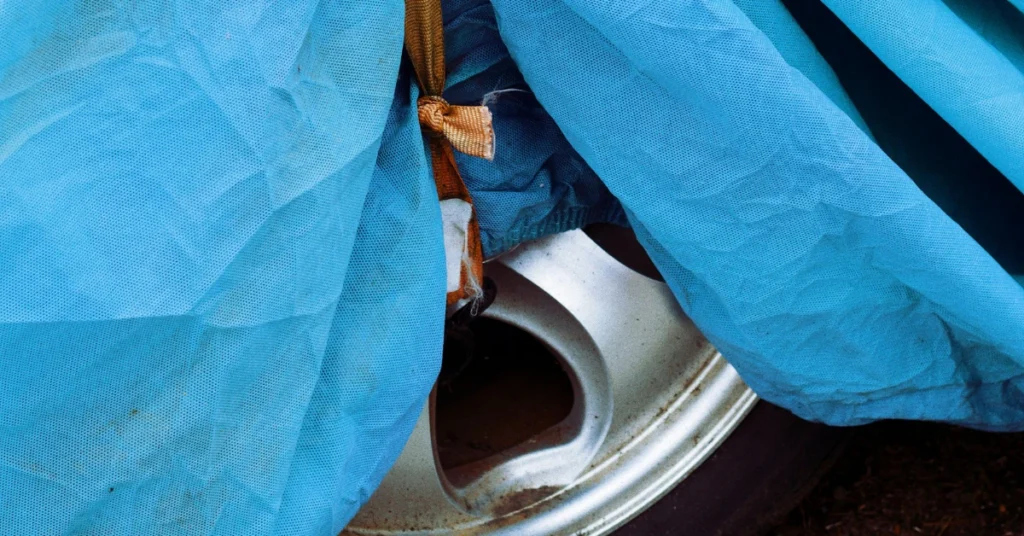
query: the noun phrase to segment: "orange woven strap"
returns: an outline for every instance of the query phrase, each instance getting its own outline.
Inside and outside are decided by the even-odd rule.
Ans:
[[[443,98],[436,96],[423,96],[418,101],[418,111],[420,124],[432,133],[448,140],[454,149],[469,155],[488,159],[492,159],[494,154],[494,137],[490,110],[485,106],[467,106],[449,105]]]
[[[467,298],[473,299],[482,296],[483,259],[479,228],[470,194],[459,173],[454,157],[453,148],[469,155],[490,159],[494,152],[494,136],[490,113],[486,106],[457,106],[448,104],[441,96],[444,89],[446,73],[445,69],[443,23],[440,0],[406,0],[406,49],[414,68],[423,95],[418,102],[418,114],[421,125],[427,135],[435,181],[442,210],[448,277],[447,304],[452,304]]]

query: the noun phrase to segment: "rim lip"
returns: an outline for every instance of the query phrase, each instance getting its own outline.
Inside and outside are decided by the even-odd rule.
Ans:
[[[695,379],[671,404],[665,413],[645,428],[643,432],[611,456],[582,473],[573,484],[547,499],[506,515],[469,524],[458,524],[442,529],[412,530],[371,529],[359,527],[349,527],[341,534],[388,536],[459,534],[501,536],[583,534],[590,536],[608,535],[655,504],[703,463],[740,424],[757,403],[758,398],[719,353],[715,352]],[[674,425],[692,429],[692,424],[685,422],[696,417],[708,425],[700,443],[692,446],[688,440],[673,442],[659,459],[651,459],[649,452],[665,426]],[[717,391],[727,402],[728,407],[721,418],[716,419],[701,407],[706,402],[701,395],[693,396],[694,386],[713,385],[720,388],[704,390]],[[636,471],[635,465],[652,466],[661,470]],[[584,503],[584,507],[572,508],[569,502]],[[629,499],[623,500],[623,492],[634,491]],[[571,508],[573,515],[566,515]]]
[[[696,379],[671,404],[668,410],[645,428],[641,434],[618,450],[616,454],[581,474],[574,483],[552,497],[506,516],[488,521],[467,531],[465,527],[451,527],[461,534],[513,535],[530,534],[585,534],[589,536],[603,536],[609,534],[655,504],[703,463],[739,425],[756,404],[758,398],[719,353],[715,352]],[[716,412],[703,415],[702,423],[709,427],[697,426],[703,432],[701,441],[694,445],[688,440],[675,442],[660,459],[650,460],[650,450],[662,439],[665,426],[680,425],[702,411],[701,395],[693,396],[693,386],[710,384],[718,386],[718,394],[730,402],[722,418],[715,419]],[[577,508],[584,515],[566,516],[567,501],[592,502],[591,508]],[[631,478],[638,465],[651,467]],[[635,492],[625,501],[622,495],[630,491]],[[612,483],[621,483],[612,489]],[[388,534],[408,534],[396,532]]]
[[[402,529],[366,526],[349,526],[341,534],[405,536],[431,536],[447,534],[504,535],[578,535],[599,536],[609,534],[654,504],[703,463],[739,425],[758,400],[720,353],[709,347],[693,356],[695,361],[680,383],[658,404],[664,404],[655,416],[641,414],[628,418],[639,423],[628,439],[616,441],[615,446],[590,464],[568,485],[558,492],[524,508],[498,516],[456,520],[441,526]],[[617,271],[625,270],[649,282],[655,281],[627,267],[594,243],[590,238],[585,238],[590,245],[614,263]],[[527,276],[528,280],[546,293],[545,285]],[[658,283],[670,299],[675,302],[665,283]],[[581,230],[562,235],[578,234],[577,240],[584,238]],[[502,263],[512,268],[507,256]],[[706,342],[691,324],[693,331]],[[444,476],[435,464],[442,481]]]

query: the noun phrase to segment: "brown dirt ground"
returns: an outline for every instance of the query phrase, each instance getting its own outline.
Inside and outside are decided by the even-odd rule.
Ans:
[[[849,447],[815,488],[782,524],[769,533],[773,536],[829,535],[834,536],[888,535],[975,536],[1024,536],[1024,434],[993,434],[934,424],[887,422],[864,427],[853,432]]]

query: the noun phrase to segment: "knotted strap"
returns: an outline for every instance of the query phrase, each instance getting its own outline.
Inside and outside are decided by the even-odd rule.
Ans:
[[[439,135],[448,140],[456,151],[473,156],[484,158],[489,160],[493,158],[494,150],[494,137],[490,110],[485,106],[468,106],[450,105],[443,98],[436,96],[423,96],[418,101],[418,111],[420,124],[432,133]]]
[[[479,228],[471,197],[458,171],[454,157],[453,148],[469,155],[491,159],[494,152],[494,136],[490,113],[486,106],[464,106],[450,105],[441,97],[445,83],[445,70],[443,24],[440,0],[406,0],[406,49],[412,63],[423,95],[418,102],[418,118],[428,138],[435,181],[441,206],[447,267],[447,303],[451,305],[464,299],[477,299],[483,295],[483,259]]]

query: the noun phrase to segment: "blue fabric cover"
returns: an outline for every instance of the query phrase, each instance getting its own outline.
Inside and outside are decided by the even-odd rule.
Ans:
[[[825,4],[869,47],[919,95],[1018,187],[1024,190],[1024,159],[1020,155],[1024,142],[1024,32],[1024,14],[1005,0],[883,0],[868,2],[853,0],[824,0]]]
[[[415,111],[416,88],[401,60],[403,5],[393,0],[316,2],[16,0],[0,9],[0,476],[0,534],[336,535],[373,491],[403,446],[440,367],[445,286],[439,209]],[[495,162],[458,157],[475,199],[489,256],[529,239],[599,221],[632,225],[685,309],[759,394],[808,418],[845,425],[887,418],[932,419],[997,430],[1024,429],[1024,288],[911,180],[878,146],[893,139],[857,108],[864,100],[831,67],[783,4],[771,1],[505,0],[449,0],[445,5],[451,102],[486,102],[494,113],[498,148]],[[1005,2],[956,0],[825,1],[835,14],[941,117],[1015,185],[1023,185],[1021,13]]]
[[[206,535],[313,534],[334,536],[369,496],[404,445],[440,366],[445,286],[439,210],[407,76],[398,81],[405,11],[401,2],[188,2],[68,2],[19,0],[0,9],[0,476],[0,534]]]
[[[492,112],[496,141],[495,157],[492,162],[456,153],[458,165],[476,204],[485,258],[492,258],[522,242],[601,221],[629,225],[620,204],[569,143],[529,90],[499,35],[492,7],[487,0],[452,0],[445,3],[447,64],[450,72],[445,97],[453,103],[468,104],[486,103]]]
[[[774,44],[739,7],[729,2],[546,0],[525,4],[509,0],[494,0],[500,31],[527,82],[568,139],[630,213],[632,223],[684,308],[759,394],[806,417],[835,424],[856,424],[884,418],[933,419],[992,429],[1024,428],[1024,291],[994,259],[932,202],[808,76],[787,63]]]

